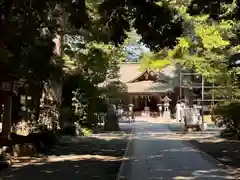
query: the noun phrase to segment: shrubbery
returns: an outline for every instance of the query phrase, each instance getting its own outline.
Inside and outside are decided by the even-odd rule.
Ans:
[[[218,127],[225,127],[221,134],[223,136],[231,136],[240,135],[240,112],[240,102],[238,101],[229,101],[231,102],[226,102],[216,105],[216,106],[213,110],[215,117],[216,122],[215,122]]]

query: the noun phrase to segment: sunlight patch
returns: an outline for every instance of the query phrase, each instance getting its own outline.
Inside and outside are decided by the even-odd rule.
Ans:
[[[192,177],[188,177],[178,176],[173,178],[175,180],[191,180],[196,179]]]
[[[109,161],[118,161],[127,160],[130,158],[122,157],[107,156],[95,155],[89,155],[91,154],[85,155],[76,155],[72,154],[72,155],[52,156],[48,157],[49,158],[39,159],[34,159],[31,161],[14,164],[14,167],[20,167],[25,166],[30,164],[37,165],[42,165],[46,163],[58,162],[65,161],[74,161],[91,160]]]

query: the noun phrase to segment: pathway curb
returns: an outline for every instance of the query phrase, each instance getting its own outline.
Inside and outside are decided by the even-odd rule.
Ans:
[[[132,137],[131,137],[133,134],[134,128],[132,127],[131,131],[131,135],[127,144],[125,152],[123,156],[123,159],[120,166],[117,176],[116,180],[120,180],[123,169],[125,162],[124,160],[127,156],[129,150],[130,144],[132,141]]]
[[[201,154],[203,158],[209,161],[213,164],[216,164],[217,166],[222,168],[223,169],[231,169],[233,168],[229,166],[224,164],[217,159],[212,156],[206,152],[197,147],[189,141],[192,141],[190,140],[186,140],[182,139],[182,136],[181,138],[182,140],[184,144],[185,144],[193,148],[199,153]],[[177,131],[175,131],[170,128],[171,124],[171,122],[170,122],[168,127],[170,131],[175,132]],[[196,139],[193,140],[197,141]]]

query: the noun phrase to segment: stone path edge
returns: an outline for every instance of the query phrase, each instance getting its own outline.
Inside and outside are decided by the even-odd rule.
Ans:
[[[206,160],[207,160],[213,164],[216,164],[217,166],[222,168],[223,169],[231,169],[233,168],[229,166],[224,164],[217,159],[212,156],[206,152],[197,147],[193,144],[192,145],[191,140],[182,140],[183,143],[193,148],[199,153],[200,153],[202,157]],[[174,131],[170,129],[172,128],[169,128],[170,124],[169,123],[168,129],[175,133],[177,132]]]
[[[121,175],[123,170],[124,162],[125,164],[124,160],[127,156],[131,142],[132,142],[132,137],[131,137],[133,133],[134,129],[132,126],[131,133],[129,134],[131,134],[128,142],[126,148],[125,152],[123,156],[123,159],[120,166],[117,176],[116,180],[120,180]]]
[[[189,141],[185,142],[182,143],[186,143],[186,145],[189,145],[199,152],[204,159],[207,160],[212,163],[215,163],[217,166],[218,167],[223,170],[232,171],[234,170],[234,168],[228,165],[226,165],[221,162],[217,159],[212,156],[206,152],[202,150],[194,145]],[[240,177],[234,177],[237,179]]]

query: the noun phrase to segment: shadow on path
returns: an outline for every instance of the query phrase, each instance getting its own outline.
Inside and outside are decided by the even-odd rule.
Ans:
[[[194,146],[198,148],[215,158],[224,164],[227,165],[231,166],[235,168],[239,168],[239,172],[240,170],[240,141],[227,140],[221,139],[221,141],[220,141],[217,139],[211,138],[213,139],[206,139],[192,140],[190,141]]]
[[[152,138],[148,137],[143,137],[139,138],[135,137],[133,141],[131,142],[127,156],[130,160],[125,160],[121,175],[119,179],[122,180],[126,179],[133,180],[163,179],[178,179],[201,180],[215,180],[236,179],[240,178],[239,169],[231,169],[227,168],[220,163],[209,156],[205,154],[190,146],[189,141],[175,140],[171,140],[171,135],[165,135],[156,135]]]
[[[68,180],[77,180],[81,179],[88,180],[96,179],[101,180],[115,180],[118,172],[127,143],[127,139],[123,139],[119,138],[117,139],[107,138],[103,139],[95,138],[83,138],[74,138],[71,140],[67,140],[63,142],[50,154],[45,158],[41,158],[30,163],[17,163],[13,168],[13,172],[6,178],[9,180],[26,180],[30,179],[39,180],[51,180],[55,179]]]

